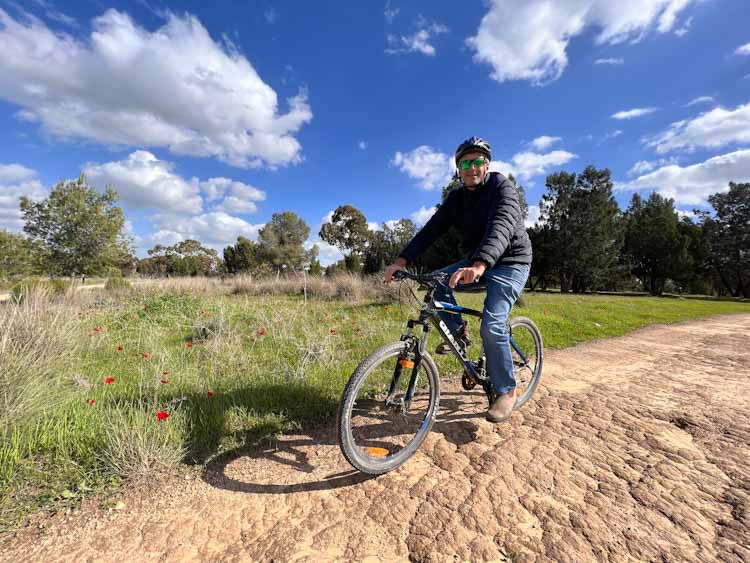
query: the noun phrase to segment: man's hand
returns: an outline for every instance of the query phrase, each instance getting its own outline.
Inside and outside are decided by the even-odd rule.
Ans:
[[[394,263],[386,268],[384,275],[384,283],[388,284],[392,281],[392,277],[395,272],[401,270],[405,270],[407,263],[404,258],[398,257]]]
[[[485,263],[480,261],[475,261],[472,266],[458,269],[451,277],[448,283],[450,288],[454,288],[458,283],[463,284],[469,284],[474,282],[483,275],[487,267]]]

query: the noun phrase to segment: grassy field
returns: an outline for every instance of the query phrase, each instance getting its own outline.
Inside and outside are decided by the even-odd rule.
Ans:
[[[44,505],[60,506],[112,485],[146,479],[188,464],[201,465],[220,452],[248,445],[281,432],[332,420],[343,385],[360,360],[379,345],[398,339],[405,321],[418,309],[414,303],[397,304],[374,290],[328,289],[325,296],[348,295],[349,299],[305,299],[300,295],[252,295],[265,292],[261,286],[192,283],[149,286],[111,295],[97,289],[54,301],[43,295],[32,295],[19,305],[0,305],[0,531],[17,523],[22,516]],[[542,330],[546,348],[563,348],[586,340],[616,336],[649,324],[677,322],[698,317],[750,311],[749,303],[635,297],[529,294],[514,312],[532,318]],[[453,358],[439,357],[440,373],[457,375],[459,365]],[[466,294],[459,297],[461,304],[481,309],[483,294]],[[471,331],[478,341],[478,325]]]

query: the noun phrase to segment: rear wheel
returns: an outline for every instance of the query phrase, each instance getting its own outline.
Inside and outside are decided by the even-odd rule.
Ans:
[[[511,350],[514,368],[514,374],[516,381],[516,410],[525,404],[534,392],[540,381],[543,363],[543,345],[541,333],[533,321],[525,317],[514,317],[509,323],[511,342]]]
[[[401,362],[405,357],[409,344],[403,341],[386,345],[373,352],[358,366],[344,389],[338,412],[338,427],[339,441],[343,454],[352,466],[367,474],[380,474],[393,470],[409,459],[424,440],[433,425],[439,401],[439,381],[437,368],[428,354],[424,354],[418,368],[414,394],[411,401],[407,401],[407,389],[414,370],[409,361]],[[396,372],[400,374],[394,386]]]

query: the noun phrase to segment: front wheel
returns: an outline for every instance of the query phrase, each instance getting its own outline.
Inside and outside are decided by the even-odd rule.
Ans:
[[[509,323],[512,356],[514,368],[514,374],[516,381],[516,410],[527,402],[534,392],[540,381],[543,363],[543,345],[541,333],[533,321],[525,317],[514,317]]]
[[[434,422],[439,402],[439,380],[437,368],[429,354],[422,354],[420,365],[413,367],[406,356],[409,346],[407,342],[401,341],[382,346],[361,362],[352,375],[343,392],[339,406],[337,420],[339,442],[344,456],[351,465],[365,473],[375,475],[390,471],[400,466],[410,458],[425,439]],[[415,369],[417,370],[413,397],[409,401],[407,390]]]

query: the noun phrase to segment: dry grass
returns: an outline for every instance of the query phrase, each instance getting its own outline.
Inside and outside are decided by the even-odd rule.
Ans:
[[[392,288],[385,286],[379,276],[368,276],[362,277],[352,274],[341,274],[330,278],[313,276],[296,276],[260,278],[254,278],[250,276],[240,276],[233,278],[233,286],[232,293],[238,295],[300,295],[315,299],[359,301],[364,300],[378,300],[393,301],[397,295]]]
[[[18,423],[23,419],[32,417],[48,410],[53,410],[65,399],[65,393],[60,389],[66,368],[74,358],[78,347],[78,339],[73,337],[78,325],[75,308],[56,297],[55,303],[51,302],[51,292],[45,288],[26,290],[19,305],[4,304],[0,308],[0,431]]]
[[[106,445],[102,455],[104,463],[112,473],[135,483],[144,482],[161,472],[168,471],[178,466],[184,458],[185,450],[180,444],[184,428],[183,422],[178,415],[172,413],[168,423],[159,423],[140,410],[123,411],[112,409],[106,432]]]

